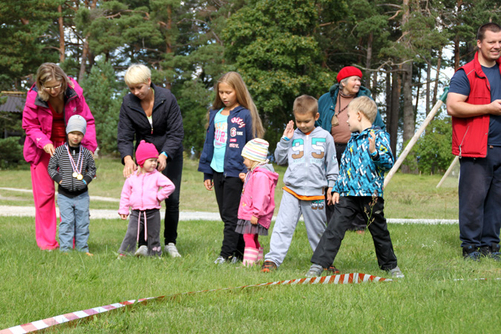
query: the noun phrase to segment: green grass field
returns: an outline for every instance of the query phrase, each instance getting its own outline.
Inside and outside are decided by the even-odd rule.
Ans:
[[[464,261],[460,255],[457,225],[391,224],[389,228],[400,266],[406,277],[400,281],[341,285],[323,285],[277,286],[210,292],[182,296],[111,312],[71,326],[62,325],[48,332],[69,333],[277,333],[497,333],[501,331],[501,315],[497,301],[501,295],[501,263],[488,259],[477,262]],[[133,299],[212,289],[241,286],[303,277],[309,267],[312,253],[307,241],[304,224],[299,223],[287,259],[277,272],[262,274],[258,268],[244,268],[239,265],[214,265],[222,240],[223,222],[196,221],[180,222],[178,247],[183,257],[174,260],[165,255],[160,259],[131,257],[118,260],[116,252],[126,231],[127,222],[119,220],[92,220],[89,244],[93,257],[74,252],[66,255],[57,251],[49,252],[39,250],[35,244],[33,218],[0,217],[0,301],[0,330],[6,328],[66,313]],[[386,194],[386,216],[393,218],[457,218],[457,196],[455,179],[448,180],[444,188],[436,189],[440,176],[397,175],[388,187]],[[372,240],[369,233],[362,235],[348,232],[335,263],[342,273],[364,273],[384,277],[390,277],[377,267]],[[185,165],[182,193],[182,210],[216,211],[214,195],[204,190],[195,162],[188,160]],[[98,160],[99,174],[91,189],[91,195],[118,197],[123,181],[120,176],[120,166],[116,161]],[[30,188],[29,171],[0,171],[0,187]],[[0,205],[33,205],[29,195],[0,191]],[[92,203],[93,207],[116,209],[116,203]],[[267,251],[269,247],[269,237],[262,237],[261,242]],[[282,194],[277,190],[277,201]]]

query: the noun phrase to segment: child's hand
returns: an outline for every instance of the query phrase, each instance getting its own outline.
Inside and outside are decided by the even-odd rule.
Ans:
[[[332,201],[332,187],[328,187],[330,188],[327,188],[327,205],[333,205],[334,203]]]
[[[252,225],[257,225],[258,223],[258,218],[254,216],[252,216],[250,221]]]
[[[204,185],[207,190],[210,191],[213,189],[213,180],[209,179],[208,179],[204,181]]]
[[[284,131],[283,136],[284,136],[290,139],[293,137],[294,131],[294,122],[291,120],[290,120],[287,125]]]
[[[119,215],[122,220],[126,220],[128,216],[128,214],[119,214]]]
[[[368,136],[369,144],[369,151],[372,155],[376,150],[375,143],[375,135],[373,131],[370,131],[369,138]]]
[[[340,197],[339,193],[335,192],[332,195],[332,203],[335,204],[339,203],[339,199]]]
[[[242,181],[243,182],[244,182],[246,177],[246,173],[239,173],[239,177]]]

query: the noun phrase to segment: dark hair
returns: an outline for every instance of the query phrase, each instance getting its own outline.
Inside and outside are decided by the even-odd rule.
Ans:
[[[477,35],[477,40],[483,41],[483,40],[485,37],[485,32],[488,30],[492,32],[496,33],[501,31],[501,26],[495,23],[491,23],[493,22],[482,25],[478,30]]]

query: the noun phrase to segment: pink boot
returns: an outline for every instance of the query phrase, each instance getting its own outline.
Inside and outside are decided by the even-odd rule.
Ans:
[[[243,264],[245,266],[253,266],[257,261],[259,250],[254,248],[246,248],[244,249]]]

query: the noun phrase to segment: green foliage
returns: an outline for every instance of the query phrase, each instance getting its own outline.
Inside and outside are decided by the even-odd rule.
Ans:
[[[413,148],[404,162],[412,168],[416,168],[415,163],[417,160],[417,167],[420,172],[426,174],[435,174],[439,173],[443,174],[447,169],[453,159],[453,156],[451,152],[452,138],[452,133],[451,118],[447,117],[443,119],[435,119],[431,121],[422,137],[418,140]]]
[[[23,147],[20,143],[21,139],[22,138],[14,136],[3,139],[0,139],[0,169],[25,169],[29,167],[25,162],[23,155]]]
[[[92,69],[90,75],[81,83],[84,90],[84,95],[95,119],[97,140],[101,154],[111,154],[117,152],[117,130],[118,118],[120,107],[125,91],[120,91],[121,82],[117,81],[113,67],[110,63],[101,58]]]
[[[303,94],[308,94],[317,97],[326,91],[334,79],[333,73],[321,68],[323,57],[318,43],[311,34],[318,26],[318,14],[313,1],[308,0],[289,2],[282,1],[260,0],[254,4],[243,8],[229,18],[223,35],[226,41],[225,56],[232,64],[229,68],[240,72],[246,83],[260,113],[267,132],[265,137],[270,143],[270,147],[274,147],[279,139],[288,120],[292,119],[292,106],[295,98]]]

